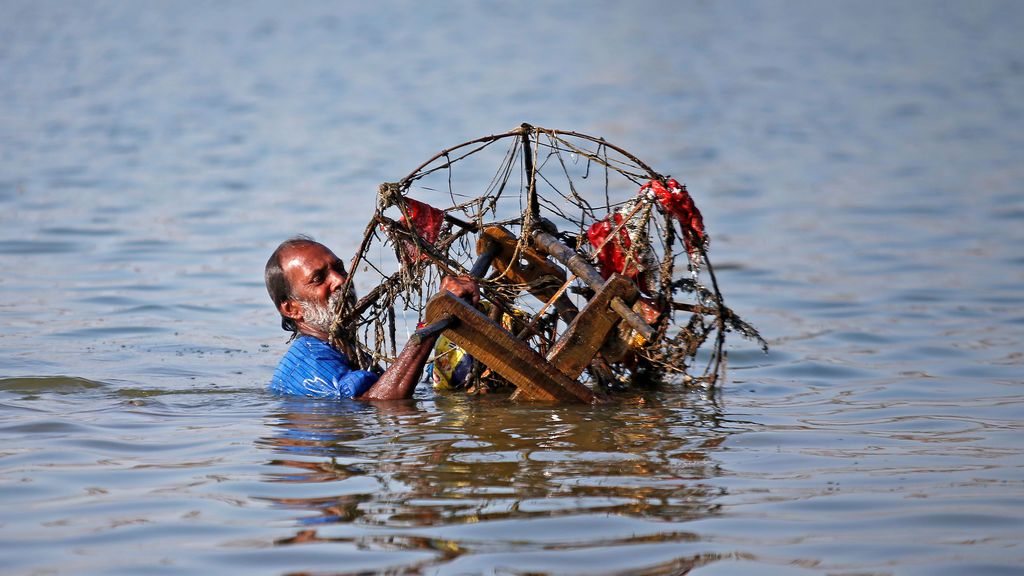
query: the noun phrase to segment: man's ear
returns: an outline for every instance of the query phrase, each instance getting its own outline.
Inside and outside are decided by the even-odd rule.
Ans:
[[[303,312],[300,303],[294,299],[290,298],[278,304],[279,312],[285,317],[297,321],[303,321]]]

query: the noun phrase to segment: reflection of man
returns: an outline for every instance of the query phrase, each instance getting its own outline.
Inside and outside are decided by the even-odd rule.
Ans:
[[[265,269],[265,280],[268,291],[282,318],[282,328],[295,334],[294,342],[281,360],[269,386],[270,391],[282,394],[334,398],[355,398],[369,400],[391,400],[411,397],[436,336],[406,346],[392,365],[381,375],[351,368],[347,357],[328,344],[328,334],[332,318],[331,311],[335,301],[345,297],[340,289],[347,275],[342,261],[326,247],[308,237],[299,236],[285,241],[270,256]],[[461,297],[478,298],[478,288],[470,277],[445,277],[440,288]]]

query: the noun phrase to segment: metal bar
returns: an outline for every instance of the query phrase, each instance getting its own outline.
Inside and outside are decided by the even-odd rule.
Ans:
[[[536,175],[534,171],[534,164],[532,151],[530,147],[531,143],[529,135],[534,128],[527,123],[521,124],[521,137],[522,141],[524,169],[527,175],[528,183],[528,203],[532,222],[535,223],[539,220],[539,202],[536,191]]]
[[[545,232],[537,230],[533,232],[533,237],[538,246],[564,265],[592,289],[598,291],[604,284],[605,280],[595,268],[584,258],[563,244],[555,237]],[[621,298],[617,297],[612,300],[610,307],[614,310],[637,332],[646,340],[651,340],[655,334],[654,329]]]
[[[448,213],[444,213],[444,220],[461,228],[473,232],[479,232],[479,227],[475,223],[467,222],[452,215]]]
[[[480,254],[469,272],[469,276],[475,278],[479,278],[483,277],[490,267],[492,262],[497,255],[501,253],[501,246],[495,242],[488,242],[485,250]]]
[[[416,330],[410,338],[411,343],[417,344],[444,331],[444,330],[455,326],[458,322],[458,318],[453,315],[445,315],[436,321],[426,325]],[[494,242],[489,242],[486,249],[477,259],[469,272],[469,276],[476,278],[480,278],[486,273],[492,262],[495,256],[499,254],[501,250],[501,246]]]
[[[452,327],[458,323],[457,317],[450,315],[445,315],[438,320],[422,327],[416,330],[410,338],[411,344],[418,344],[434,336],[439,334],[445,330]]]

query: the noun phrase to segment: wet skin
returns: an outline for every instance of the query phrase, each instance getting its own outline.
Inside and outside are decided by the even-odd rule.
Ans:
[[[330,249],[318,243],[309,243],[291,247],[280,254],[280,260],[285,277],[289,284],[292,296],[279,305],[279,313],[294,320],[300,333],[327,341],[328,333],[306,321],[302,306],[303,302],[326,307],[331,295],[342,287],[347,277],[344,264]],[[436,335],[414,344],[407,344],[396,360],[370,389],[358,398],[364,400],[394,400],[412,397],[424,365],[437,339]],[[442,278],[441,289],[449,291],[461,298],[470,298],[475,304],[480,299],[477,283],[469,276]]]

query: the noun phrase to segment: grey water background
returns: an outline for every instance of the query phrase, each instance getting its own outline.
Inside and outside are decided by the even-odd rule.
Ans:
[[[1024,4],[1017,2],[605,2],[511,3],[37,2],[0,0],[0,565],[3,573],[365,573],[1020,574],[1024,573],[1024,116]],[[602,135],[688,185],[705,217],[726,300],[770,340],[769,355],[734,337],[729,344],[729,373],[716,394],[672,385],[613,407],[531,406],[421,392],[415,403],[394,406],[284,401],[262,391],[286,343],[261,282],[262,266],[276,242],[299,231],[313,234],[345,257],[354,251],[380,182],[398,179],[441,148],[523,123]]]

